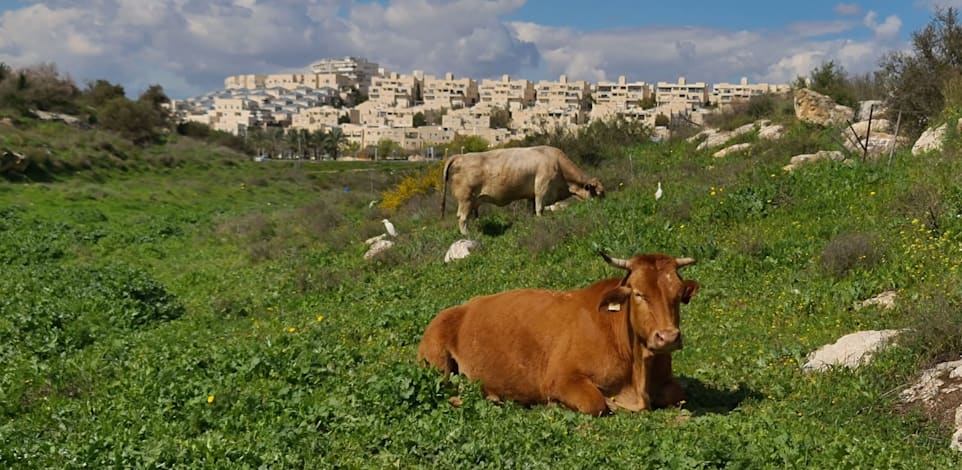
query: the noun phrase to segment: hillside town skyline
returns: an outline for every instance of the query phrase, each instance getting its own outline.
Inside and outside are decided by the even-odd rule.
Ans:
[[[274,127],[310,131],[340,129],[349,143],[359,148],[371,147],[384,139],[391,139],[408,151],[416,151],[433,145],[449,143],[458,135],[481,137],[493,146],[537,132],[555,128],[575,129],[593,121],[620,116],[655,128],[679,116],[698,121],[703,112],[765,93],[784,93],[792,87],[788,84],[750,83],[745,76],[738,83],[690,81],[684,75],[675,81],[650,83],[621,76],[611,81],[570,80],[563,74],[556,79],[535,81],[503,74],[499,79],[477,79],[446,74],[437,77],[415,69],[408,74],[388,70],[362,57],[349,56],[317,60],[307,70],[292,73],[244,74],[225,77],[224,88],[184,100],[176,100],[172,105],[178,120],[202,123],[213,129],[244,136],[249,129]]]

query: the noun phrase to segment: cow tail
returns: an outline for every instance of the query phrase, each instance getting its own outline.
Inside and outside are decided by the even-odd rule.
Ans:
[[[442,176],[442,190],[441,213],[441,218],[443,219],[445,215],[446,203],[446,197],[447,185],[449,177],[450,176],[449,171],[450,167],[456,156],[452,156],[445,163]]]

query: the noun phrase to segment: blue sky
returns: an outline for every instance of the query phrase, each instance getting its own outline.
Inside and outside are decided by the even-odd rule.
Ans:
[[[563,73],[571,79],[613,80],[622,75],[633,81],[674,81],[679,77],[710,83],[748,78],[752,82],[786,83],[831,59],[853,74],[874,71],[882,54],[906,48],[911,33],[929,23],[935,6],[960,8],[962,0],[844,1],[647,1],[401,0],[0,0],[0,61],[18,67],[51,61],[81,85],[92,79],[106,79],[124,86],[130,94],[137,94],[151,84],[161,84],[173,98],[192,96],[222,87],[225,76],[246,73],[279,73],[305,70],[311,62],[324,57],[363,56],[393,71],[408,73],[417,69],[436,76],[447,72],[479,79],[508,75],[535,80],[556,78]]]

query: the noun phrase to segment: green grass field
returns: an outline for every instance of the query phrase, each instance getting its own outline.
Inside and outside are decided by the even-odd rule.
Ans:
[[[602,177],[609,195],[534,219],[521,205],[482,209],[482,219],[470,226],[484,244],[476,256],[444,265],[444,252],[459,236],[452,212],[439,221],[439,195],[420,196],[390,214],[369,204],[404,178],[423,170],[424,164],[256,163],[184,141],[154,150],[125,149],[130,164],[84,166],[40,180],[0,181],[0,468],[246,468],[520,467],[529,468],[960,468],[962,456],[948,449],[948,432],[916,411],[897,407],[898,392],[912,381],[920,367],[961,353],[962,161],[956,135],[947,152],[918,158],[899,151],[892,162],[817,163],[786,174],[781,168],[794,153],[831,142],[824,132],[795,124],[782,142],[759,143],[747,153],[716,160],[685,142],[643,143],[587,172]],[[568,289],[618,274],[595,255],[599,248],[621,257],[648,251],[698,259],[684,274],[703,287],[681,314],[686,348],[674,354],[676,371],[690,396],[683,408],[591,418],[557,406],[526,407],[484,401],[478,386],[417,366],[414,355],[422,332],[436,312],[477,295],[524,287]],[[913,327],[914,333],[858,371],[800,372],[807,353],[854,330]],[[395,250],[375,261],[363,262],[364,238],[381,233],[385,215],[401,232]],[[109,154],[121,144],[96,144],[61,127],[44,135]],[[897,309],[855,308],[857,303],[890,288],[900,291]],[[70,162],[71,145],[52,144],[52,156]],[[7,134],[0,141],[7,146],[40,136]],[[651,194],[660,180],[666,196],[656,203]],[[454,394],[464,401],[457,409],[447,403]]]

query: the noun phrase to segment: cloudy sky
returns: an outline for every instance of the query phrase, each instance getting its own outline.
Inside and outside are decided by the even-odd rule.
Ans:
[[[447,72],[479,79],[509,75],[536,80],[555,79],[562,73],[573,79],[596,81],[625,75],[629,80],[674,81],[683,74],[689,81],[736,81],[743,75],[753,82],[788,82],[830,59],[854,74],[875,70],[880,54],[907,46],[911,34],[930,22],[934,7],[962,7],[962,0],[802,1],[747,0],[741,1],[531,0],[0,0],[0,61],[16,67],[51,61],[82,86],[89,80],[104,79],[121,84],[134,96],[151,84],[161,84],[171,97],[182,98],[221,88],[225,76],[247,73],[274,73],[305,70],[315,59],[360,55],[390,70],[408,74],[414,69],[437,75]]]

